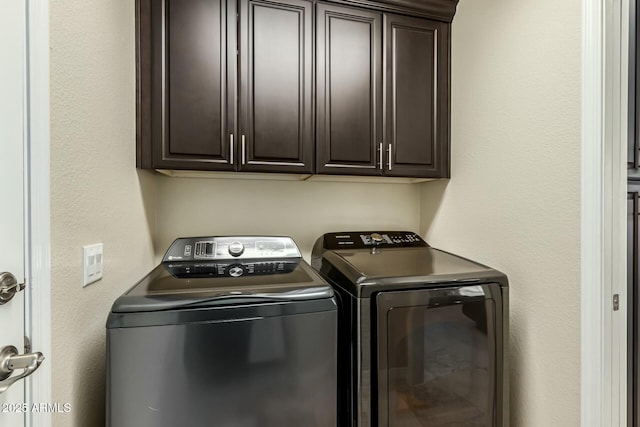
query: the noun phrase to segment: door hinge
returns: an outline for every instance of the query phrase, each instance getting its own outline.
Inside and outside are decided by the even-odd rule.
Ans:
[[[613,297],[613,311],[618,311],[619,309],[619,294],[614,294]]]

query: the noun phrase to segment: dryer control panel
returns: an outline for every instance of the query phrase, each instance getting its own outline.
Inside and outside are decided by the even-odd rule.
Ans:
[[[202,237],[180,238],[173,243],[163,258],[163,262],[213,260],[266,259],[278,259],[301,258],[301,253],[292,238],[288,237],[258,236],[213,236],[209,237]]]
[[[375,247],[428,247],[429,245],[414,232],[404,231],[361,231],[353,232],[328,233],[324,235],[324,248],[332,250],[347,249],[367,249]]]

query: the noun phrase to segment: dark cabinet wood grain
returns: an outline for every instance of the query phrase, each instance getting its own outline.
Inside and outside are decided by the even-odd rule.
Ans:
[[[449,176],[449,24],[405,16],[384,14],[384,40],[381,40],[381,14],[369,11],[319,3],[317,7],[317,173],[437,178]],[[382,79],[384,83],[384,114],[383,105]]]
[[[235,91],[235,49],[230,55],[228,47],[235,46],[235,3],[216,0],[164,0],[151,2],[152,70],[151,107],[153,168],[216,170],[234,170],[231,158],[230,136],[234,131]]]
[[[312,83],[313,70],[312,45],[312,2],[304,0],[280,0],[276,1],[250,0],[240,0],[240,101],[239,105],[240,171],[312,173],[314,157]]]
[[[450,20],[457,0],[428,0],[420,5],[411,0],[380,1],[358,0],[363,7],[351,6],[355,0],[337,0],[333,3],[295,0],[136,0],[137,26],[137,165],[141,168],[295,173],[300,174],[369,175],[435,178],[449,176],[449,128]],[[392,9],[404,13],[414,6],[416,15],[437,17],[440,21],[389,13]]]
[[[385,72],[385,139],[387,154],[386,175],[395,176],[430,177],[449,177],[449,25],[433,21],[397,15],[385,14],[384,18]]]
[[[368,10],[318,3],[316,13],[316,62],[317,120],[316,125],[317,173],[368,175],[381,175],[381,161],[379,147],[383,143],[382,128],[382,15]]]

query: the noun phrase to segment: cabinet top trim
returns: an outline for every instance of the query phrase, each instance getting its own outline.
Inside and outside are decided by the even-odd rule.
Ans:
[[[452,22],[456,9],[459,0],[329,0],[330,2],[367,7],[387,12],[404,13],[414,16],[419,16],[446,22]]]

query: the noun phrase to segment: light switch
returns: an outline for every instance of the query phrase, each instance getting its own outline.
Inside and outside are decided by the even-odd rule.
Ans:
[[[93,245],[83,246],[83,287],[102,279],[103,275],[103,243]]]

